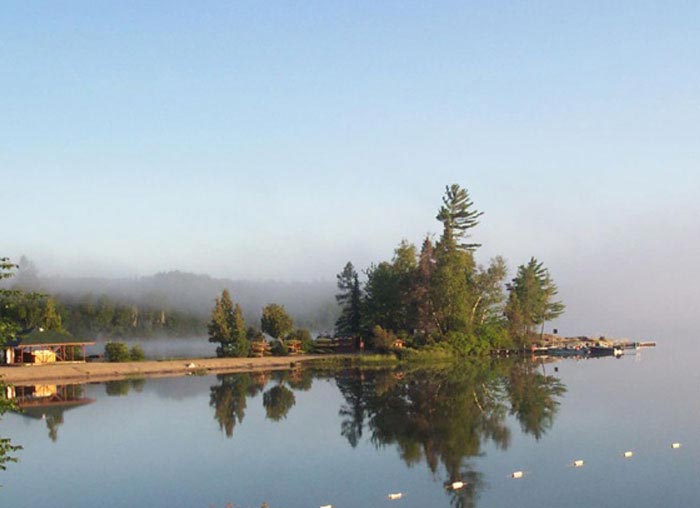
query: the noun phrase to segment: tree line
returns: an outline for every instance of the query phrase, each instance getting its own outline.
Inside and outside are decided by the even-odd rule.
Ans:
[[[481,245],[471,240],[472,230],[478,225],[483,213],[475,208],[467,190],[455,184],[446,187],[436,218],[442,225],[442,234],[435,242],[429,234],[423,241],[420,250],[404,239],[396,248],[392,260],[373,264],[364,271],[364,282],[352,263],[348,262],[337,276],[338,293],[336,299],[341,308],[341,315],[336,323],[335,331],[338,336],[351,336],[377,350],[390,350],[397,338],[412,346],[446,346],[460,353],[477,353],[492,349],[527,347],[537,335],[538,327],[563,314],[564,304],[556,300],[557,288],[547,268],[534,257],[518,267],[514,278],[506,283],[508,271],[505,259],[497,255],[485,266],[477,264],[474,253]]]
[[[303,351],[309,351],[311,347],[311,333],[307,328],[295,327],[292,317],[287,312],[284,306],[273,303],[267,305],[263,308],[259,328],[252,326],[247,327],[240,304],[234,303],[228,290],[223,290],[221,296],[216,298],[208,328],[210,342],[219,344],[216,351],[218,357],[246,357],[251,353],[251,342],[265,341],[264,333],[275,339],[272,352],[278,355],[284,355],[288,353],[286,341],[291,340],[299,340]]]

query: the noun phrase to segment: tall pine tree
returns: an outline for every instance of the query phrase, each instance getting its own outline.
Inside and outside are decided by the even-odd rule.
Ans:
[[[352,263],[348,262],[341,273],[337,275],[337,285],[339,292],[336,296],[336,300],[341,307],[341,314],[336,323],[336,334],[340,336],[353,336],[359,339],[361,328],[361,315],[362,295],[359,281],[359,277]]]
[[[242,311],[238,304],[234,306],[228,290],[223,290],[221,297],[215,299],[215,305],[212,311],[212,318],[208,326],[209,337],[209,341],[221,344],[217,349],[217,356],[222,357],[245,357],[249,355],[250,345],[247,335],[245,322],[243,318]]]
[[[446,187],[443,203],[436,217],[443,225],[443,233],[436,247],[435,257],[436,261],[430,291],[436,324],[440,333],[445,335],[451,332],[467,333],[471,331],[471,312],[476,299],[473,282],[475,269],[473,252],[480,244],[463,242],[470,236],[468,231],[478,225],[478,220],[482,213],[474,209],[467,190],[455,184]]]
[[[506,315],[508,319],[511,334],[522,346],[526,346],[534,339],[538,325],[543,327],[544,323],[560,316],[566,308],[562,302],[553,300],[558,291],[548,271],[541,262],[532,257],[527,265],[519,265],[516,277],[507,286],[509,293],[508,302],[506,306]]]

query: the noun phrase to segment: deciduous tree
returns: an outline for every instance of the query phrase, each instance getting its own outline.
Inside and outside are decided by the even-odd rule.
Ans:
[[[276,304],[269,304],[263,308],[261,320],[261,330],[276,339],[284,339],[292,331],[294,324],[292,319],[285,310],[284,306]]]

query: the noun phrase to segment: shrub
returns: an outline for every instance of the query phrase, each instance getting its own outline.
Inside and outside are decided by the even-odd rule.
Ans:
[[[488,351],[488,344],[484,341],[481,340],[474,335],[469,333],[455,332],[449,332],[446,337],[448,343],[452,348],[456,354],[464,356],[474,354],[481,354]]]
[[[506,327],[500,323],[496,322],[488,322],[476,328],[476,333],[480,340],[488,344],[491,349],[510,349],[515,347]]]
[[[289,352],[287,347],[282,340],[277,340],[272,344],[271,351],[274,356],[288,356]]]
[[[296,328],[288,337],[288,339],[297,340],[301,341],[301,347],[303,352],[306,353],[311,352],[313,347],[313,343],[309,329],[300,328]]]
[[[130,353],[130,359],[133,361],[143,361],[145,358],[145,354],[143,350],[140,346],[141,345],[135,345],[131,348]]]
[[[107,342],[105,346],[105,359],[109,362],[125,362],[130,361],[131,357],[129,350],[126,344],[122,342]]]
[[[394,343],[397,338],[394,334],[389,331],[385,330],[380,326],[376,325],[373,329],[373,346],[376,351],[383,353],[387,353],[392,351]]]

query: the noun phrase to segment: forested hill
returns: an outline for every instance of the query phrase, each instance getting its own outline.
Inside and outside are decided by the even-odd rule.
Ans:
[[[167,272],[136,278],[80,278],[39,276],[31,265],[27,271],[20,262],[20,269],[11,282],[11,286],[27,290],[40,291],[52,296],[63,306],[74,307],[85,301],[95,301],[101,297],[105,297],[117,304],[135,305],[142,309],[173,311],[194,318],[202,323],[203,332],[216,296],[224,289],[229,289],[234,300],[242,306],[246,320],[258,326],[263,305],[273,302],[284,305],[297,324],[318,331],[331,331],[339,312],[334,297],[336,290],[335,281],[297,282],[233,280],[177,271]]]

